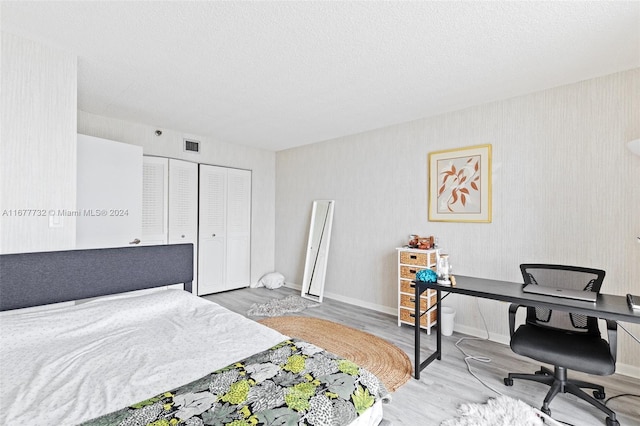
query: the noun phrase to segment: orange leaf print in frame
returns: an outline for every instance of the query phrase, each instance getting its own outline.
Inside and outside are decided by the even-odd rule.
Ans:
[[[429,152],[428,157],[428,221],[491,223],[492,219],[492,144],[486,144]]]
[[[437,160],[438,193],[437,200],[437,213],[481,213],[481,189],[480,184],[481,166],[481,155],[472,155],[470,156],[455,157]]]

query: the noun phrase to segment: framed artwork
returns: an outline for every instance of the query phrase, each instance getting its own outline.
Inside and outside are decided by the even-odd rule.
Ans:
[[[471,222],[491,222],[491,144],[432,152],[428,156],[429,184],[428,205],[428,221]]]

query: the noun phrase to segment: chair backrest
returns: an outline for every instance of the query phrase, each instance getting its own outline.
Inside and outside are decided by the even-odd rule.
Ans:
[[[522,264],[520,267],[525,284],[531,284],[557,288],[594,292],[599,293],[605,276],[605,270],[572,266],[544,264]],[[595,334],[600,335],[597,318],[579,314],[539,307],[528,307],[526,320],[529,324],[566,330],[571,332]]]

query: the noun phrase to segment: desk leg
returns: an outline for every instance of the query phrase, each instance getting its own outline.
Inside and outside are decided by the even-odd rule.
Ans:
[[[414,376],[418,381],[420,378],[420,371],[436,359],[441,360],[442,347],[441,330],[440,324],[441,318],[441,293],[440,289],[436,289],[437,294],[436,313],[436,340],[437,344],[436,351],[429,356],[428,358],[421,362],[420,357],[420,340],[421,336],[420,321],[421,316],[420,305],[420,294],[419,285],[415,283],[415,306],[414,311],[415,341],[414,339],[415,357]]]
[[[437,331],[436,333],[437,347],[436,351],[438,360],[441,360],[442,348],[442,344],[441,321],[441,290],[436,288],[436,302],[437,306],[436,319],[436,327]]]
[[[415,353],[414,362],[414,376],[418,381],[420,377],[421,366],[420,355],[420,339],[421,335],[420,322],[420,293],[418,284],[414,284],[415,288],[415,296],[414,303],[415,301],[414,314],[414,333],[415,331],[414,348]]]

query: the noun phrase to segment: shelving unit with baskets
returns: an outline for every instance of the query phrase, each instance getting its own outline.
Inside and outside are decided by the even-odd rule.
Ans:
[[[416,278],[416,273],[420,270],[429,268],[435,271],[437,262],[438,250],[433,249],[429,250],[424,250],[408,248],[397,248],[398,256],[398,327],[403,324],[414,325],[415,293],[415,288],[413,282]],[[432,306],[436,304],[436,294],[435,290],[428,290],[421,296],[420,305],[420,311],[423,312]],[[435,325],[437,316],[435,308],[427,314],[422,316],[420,322],[420,326],[430,334],[431,328]]]

